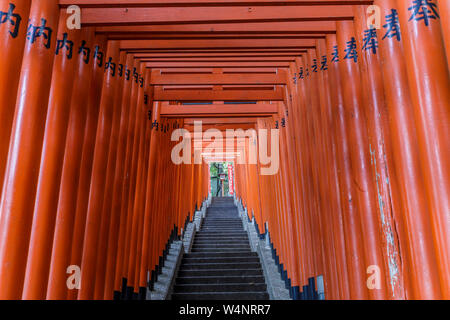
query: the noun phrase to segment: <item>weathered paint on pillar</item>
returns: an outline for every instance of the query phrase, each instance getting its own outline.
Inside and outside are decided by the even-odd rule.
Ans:
[[[350,139],[350,155],[352,166],[352,176],[355,187],[356,200],[358,205],[362,230],[364,234],[363,242],[364,244],[365,266],[366,270],[374,266],[380,270],[380,288],[370,288],[366,286],[369,291],[369,296],[373,299],[384,299],[386,296],[386,281],[385,272],[386,266],[384,262],[380,244],[380,227],[376,212],[376,194],[370,171],[370,149],[368,143],[366,120],[363,113],[362,106],[365,101],[362,102],[360,76],[357,62],[360,58],[357,54],[354,26],[353,22],[337,22],[337,28],[338,48],[341,55],[339,64],[343,86],[344,107],[346,112],[346,119],[348,135]]]
[[[417,299],[435,299],[440,297],[436,261],[431,237],[430,212],[426,196],[423,190],[424,177],[420,165],[420,153],[414,117],[410,86],[408,82],[404,49],[401,39],[404,32],[399,32],[394,29],[386,29],[384,35],[385,39],[379,42],[382,64],[385,96],[390,119],[390,125],[395,172],[394,178],[399,189],[401,212],[395,215],[397,220],[401,254],[403,258],[403,272],[405,276],[406,298]],[[387,20],[397,15],[396,0],[377,0],[376,4],[382,9],[382,25],[388,25]]]

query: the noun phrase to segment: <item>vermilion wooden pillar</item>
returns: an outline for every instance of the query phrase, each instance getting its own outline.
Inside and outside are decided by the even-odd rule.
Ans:
[[[295,298],[300,298],[296,296],[299,292],[297,290],[300,286],[300,280],[301,268],[299,260],[295,258],[300,254],[301,243],[300,236],[300,232],[298,224],[298,219],[300,212],[301,204],[303,200],[301,194],[300,179],[301,179],[297,164],[298,162],[298,154],[295,136],[298,123],[294,121],[297,110],[296,109],[297,100],[296,91],[294,91],[293,74],[291,70],[287,70],[287,78],[291,80],[287,82],[285,104],[280,104],[280,108],[281,128],[284,132],[284,136],[286,143],[287,151],[286,155],[288,159],[288,169],[290,173],[289,177],[290,181],[290,187],[292,195],[292,205],[291,220],[293,243],[294,248],[293,252],[294,258],[293,272],[291,281],[295,291]]]
[[[123,191],[122,208],[121,210],[126,212],[127,219],[126,222],[126,231],[124,241],[124,260],[118,263],[123,263],[123,277],[132,283],[134,279],[128,279],[130,252],[131,235],[133,224],[133,214],[132,205],[134,202],[134,198],[132,198],[132,194],[134,186],[132,185],[132,181],[134,174],[134,157],[136,146],[136,141],[135,137],[137,128],[136,116],[137,112],[137,101],[138,83],[134,80],[134,76],[138,73],[139,64],[139,60],[135,58],[133,68],[129,71],[131,72],[132,86],[129,105],[133,107],[132,111],[133,115],[132,121],[129,127],[129,133],[126,160],[126,179]]]
[[[128,68],[127,72],[130,80],[126,88],[127,91],[123,94],[122,105],[124,106],[128,105],[129,111],[128,120],[123,137],[125,145],[122,150],[124,154],[122,159],[123,163],[123,180],[114,193],[115,197],[120,197],[120,203],[118,198],[114,200],[115,202],[113,210],[120,210],[120,224],[117,253],[117,258],[108,263],[115,263],[115,290],[119,290],[122,285],[124,273],[126,269],[125,248],[127,241],[127,231],[129,227],[128,202],[129,197],[130,177],[131,166],[134,137],[135,124],[136,118],[136,110],[137,104],[131,102],[135,101],[132,97],[133,90],[136,91],[137,84],[133,79],[133,72],[137,66],[137,62],[134,58],[134,56],[129,57],[127,64]]]
[[[148,171],[148,161],[150,149],[150,141],[151,123],[148,118],[148,101],[144,102],[144,95],[147,95],[148,99],[152,99],[148,95],[150,90],[151,74],[151,69],[143,69],[144,85],[141,99],[140,116],[143,123],[142,136],[141,140],[142,148],[139,158],[140,171],[139,182],[140,188],[137,194],[139,197],[138,201],[139,205],[136,211],[141,212],[140,227],[140,235],[138,238],[138,245],[136,250],[137,254],[136,269],[136,275],[135,284],[139,289],[140,299],[145,299],[147,290],[148,263],[147,254],[143,255],[142,252],[144,246],[148,239],[147,234],[144,235],[145,211],[145,207],[147,200],[145,196],[146,194]]]
[[[138,79],[138,84],[136,92],[136,114],[134,139],[133,146],[133,150],[131,187],[129,210],[129,214],[133,216],[130,237],[130,249],[128,273],[127,278],[129,282],[128,286],[134,289],[134,293],[137,293],[138,286],[136,283],[136,273],[138,269],[136,264],[137,248],[141,216],[144,212],[139,210],[141,198],[141,196],[137,193],[141,187],[139,179],[139,170],[140,166],[138,162],[140,153],[142,150],[143,146],[140,141],[144,139],[143,131],[144,125],[143,121],[146,119],[145,113],[143,112],[144,84],[140,85]],[[139,63],[136,71],[142,79],[145,75],[145,67],[143,63]]]
[[[450,5],[449,1],[443,0],[437,0],[438,5],[439,9],[440,20],[443,37],[445,43],[446,49],[446,54],[448,67],[450,67],[450,26],[447,21],[450,21]]]
[[[146,136],[147,128],[151,126],[150,121],[148,121],[148,113],[144,101],[144,92],[146,92],[146,87],[149,86],[150,76],[150,70],[145,68],[145,64],[141,64],[140,72],[142,76],[143,81],[138,94],[138,114],[140,126],[139,137],[139,149],[137,163],[136,191],[135,194],[135,204],[134,211],[139,213],[138,220],[137,236],[136,243],[134,247],[135,255],[134,293],[139,293],[138,298],[141,300],[146,300],[147,284],[145,283],[141,286],[139,282],[140,278],[141,253],[143,242],[143,223],[145,214],[146,190],[146,186],[148,171],[148,141]],[[148,275],[146,271],[144,275]]]
[[[67,106],[70,105],[75,78],[66,75],[74,73],[78,66],[79,61],[76,49],[80,42],[80,30],[68,30],[65,22],[67,14],[64,10],[60,12],[60,21],[57,36],[57,54],[54,61],[51,87],[44,139],[36,197],[33,216],[33,222],[28,255],[27,266],[24,285],[23,299],[45,299],[49,272],[51,252],[57,209],[66,139],[70,110]]]
[[[147,282],[146,275],[147,272],[153,270],[154,266],[152,262],[154,261],[151,255],[153,251],[149,248],[153,245],[153,231],[155,228],[154,222],[152,220],[152,216],[154,213],[153,206],[155,178],[157,154],[159,142],[158,139],[158,127],[155,125],[160,122],[160,102],[154,102],[152,110],[152,119],[149,155],[148,164],[148,170],[146,192],[146,199],[144,215],[143,230],[143,237],[144,241],[142,247],[142,253],[140,269],[140,286]]]
[[[70,112],[62,171],[57,213],[56,218],[55,231],[53,237],[53,248],[51,251],[51,258],[49,279],[46,299],[65,299],[68,288],[66,283],[68,274],[66,272],[69,265],[72,252],[72,238],[73,238],[79,181],[84,135],[79,133],[84,133],[88,113],[89,93],[89,87],[97,87],[93,78],[96,62],[90,54],[87,50],[85,53],[78,55],[79,62],[76,75],[70,106]],[[80,45],[84,41],[86,47],[92,50],[94,46],[94,33],[92,28],[87,28],[82,30]],[[74,290],[69,292],[76,292],[75,288]]]
[[[323,121],[323,99],[325,95],[322,91],[323,87],[319,86],[319,78],[321,74],[321,60],[316,50],[309,49],[306,56],[308,60],[310,76],[307,79],[309,86],[311,98],[310,116],[311,128],[311,138],[313,143],[310,150],[314,165],[313,167],[316,195],[316,201],[319,210],[315,218],[315,222],[318,232],[314,232],[315,236],[320,238],[314,241],[318,243],[317,250],[319,254],[317,262],[319,267],[317,276],[323,274],[325,280],[331,279],[331,275],[336,273],[334,269],[335,262],[327,262],[327,259],[334,259],[334,254],[328,237],[332,236],[332,231],[328,233],[324,232],[330,223],[326,220],[331,209],[328,178],[329,174],[329,167],[327,161],[328,146],[326,142],[327,134]],[[331,297],[335,297],[334,286],[325,281],[326,296]]]
[[[10,11],[12,14],[11,19],[0,25],[0,52],[2,52],[2,59],[0,59],[0,70],[2,70],[4,76],[0,78],[0,101],[2,101],[2,106],[0,109],[0,140],[0,195],[2,191],[3,180],[7,162],[8,153],[17,95],[15,94],[18,88],[20,77],[20,73],[25,44],[27,29],[27,24],[31,3],[29,0],[10,0],[0,2],[0,11],[5,13]]]
[[[334,249],[335,268],[336,268],[332,286],[335,286],[334,291],[335,296],[330,299],[349,299],[350,296],[347,269],[347,263],[345,253],[345,238],[342,220],[342,206],[340,196],[340,188],[338,174],[336,147],[334,136],[334,128],[332,102],[331,92],[329,78],[330,78],[329,71],[331,60],[328,54],[325,39],[316,40],[318,63],[320,71],[318,74],[318,85],[324,91],[320,96],[322,119],[322,129],[326,138],[324,141],[325,145],[327,166],[329,171],[329,191],[328,196],[331,201],[331,210],[328,214],[328,223],[324,226],[329,229],[324,232],[330,237],[329,242]],[[334,263],[332,260],[327,263]]]
[[[379,46],[381,55],[385,95],[390,119],[391,138],[395,172],[400,198],[401,214],[396,215],[396,219],[399,224],[399,238],[402,254],[406,257],[403,261],[403,268],[405,277],[406,297],[414,299],[436,299],[440,297],[439,282],[437,274],[437,262],[435,258],[431,236],[430,211],[426,195],[423,191],[424,178],[420,165],[420,151],[417,141],[417,133],[412,110],[411,88],[408,83],[405,56],[401,39],[404,32],[396,32],[396,28],[385,30],[385,39],[379,42]],[[390,19],[392,25],[392,17],[397,15],[397,4],[395,0],[377,0],[376,4],[381,8],[383,26],[388,24],[386,19]]]
[[[304,136],[306,148],[305,157],[306,157],[307,187],[310,200],[307,220],[309,225],[310,239],[310,251],[312,262],[311,274],[309,275],[307,280],[314,278],[323,272],[323,251],[321,239],[320,211],[323,206],[320,202],[320,179],[319,175],[321,163],[318,150],[320,150],[319,138],[319,134],[317,130],[316,112],[319,107],[318,103],[318,99],[316,91],[315,74],[313,74],[313,60],[315,56],[315,50],[309,50],[303,57],[303,65],[306,75],[304,85],[305,94],[304,117]]]
[[[287,179],[291,194],[291,205],[292,211],[287,213],[288,215],[288,228],[292,243],[292,247],[290,251],[292,254],[292,265],[290,267],[292,271],[290,275],[291,279],[291,285],[296,289],[301,286],[300,279],[300,271],[299,260],[295,257],[299,256],[300,250],[300,241],[298,234],[300,233],[298,225],[298,219],[301,202],[299,180],[299,174],[297,168],[297,154],[293,137],[295,136],[295,126],[298,124],[293,121],[294,109],[294,104],[296,101],[291,85],[288,85],[286,89],[286,104],[280,104],[280,117],[281,119],[280,128],[282,132],[281,137],[286,142],[286,153],[280,154],[280,157],[287,157],[287,164],[288,174]],[[299,294],[296,290],[294,294]],[[261,222],[261,227],[263,227]]]
[[[101,217],[101,223],[97,248],[97,255],[94,299],[98,300],[102,300],[104,296],[106,258],[111,217],[111,208],[113,188],[113,183],[115,179],[115,171],[121,120],[125,109],[122,103],[123,90],[126,82],[126,62],[127,56],[126,52],[121,51],[119,61],[117,67],[117,72],[118,82],[116,88],[116,93],[114,99],[112,124],[108,155],[105,188]]]
[[[402,27],[402,39],[404,46],[408,79],[418,135],[422,169],[424,173],[425,190],[429,200],[431,211],[431,219],[433,230],[433,237],[438,266],[441,289],[444,298],[450,298],[450,238],[450,165],[449,137],[450,133],[450,77],[439,17],[436,1],[397,1],[399,20]]]
[[[329,163],[328,155],[330,148],[328,142],[329,136],[328,132],[329,126],[326,122],[327,118],[326,109],[327,100],[330,94],[326,91],[327,87],[323,79],[325,71],[322,62],[322,56],[325,51],[325,41],[323,40],[321,51],[319,51],[319,43],[316,41],[317,50],[309,50],[308,57],[314,60],[308,60],[311,67],[311,76],[310,80],[312,83],[311,89],[313,89],[317,97],[316,106],[310,111],[315,113],[314,125],[317,149],[315,148],[318,159],[317,163],[319,167],[319,186],[320,190],[319,199],[321,199],[320,208],[321,208],[319,220],[322,237],[321,238],[323,255],[322,259],[324,268],[323,270],[325,289],[325,297],[328,299],[335,299],[338,294],[339,286],[336,279],[337,274],[333,241],[334,228],[329,216],[331,212],[336,213],[336,210],[332,210],[333,202],[333,194],[337,194],[330,190],[331,184],[329,180],[331,163]]]
[[[95,281],[96,251],[103,198],[106,180],[106,169],[110,136],[112,123],[114,99],[118,80],[117,71],[117,64],[119,60],[119,44],[116,40],[108,42],[107,56],[107,65],[101,99],[99,118],[91,179],[91,185],[86,222],[81,268],[81,289],[79,290],[78,299],[83,300],[93,299]]]
[[[113,186],[112,192],[111,217],[108,240],[104,295],[105,299],[112,299],[114,291],[119,291],[120,287],[115,287],[114,281],[117,264],[116,260],[118,256],[120,242],[123,242],[124,233],[122,228],[126,218],[122,213],[121,209],[122,197],[122,191],[124,184],[125,159],[127,147],[128,129],[133,114],[129,103],[131,91],[131,77],[127,77],[132,69],[133,61],[133,55],[128,54],[124,68],[124,83],[121,104],[122,112],[120,122],[120,127],[118,144],[116,158],[116,163]]]
[[[105,56],[107,48],[106,38],[103,36],[96,36],[94,42],[92,55],[93,73],[90,88],[88,92],[87,109],[87,115],[82,141],[74,140],[74,153],[78,152],[79,143],[82,143],[81,161],[79,171],[74,167],[70,169],[72,174],[79,175],[76,195],[75,199],[61,200],[66,210],[75,210],[75,217],[72,235],[72,247],[70,261],[71,265],[81,266],[82,253],[90,188],[91,177],[96,139],[101,98],[104,79]],[[78,294],[78,290],[71,290],[68,295],[68,299],[72,300],[77,299]],[[67,197],[75,196],[72,192],[70,196],[66,194]],[[69,160],[71,164],[75,164],[75,161]],[[63,222],[71,220],[62,218]],[[76,117],[76,122],[81,121]],[[66,229],[71,229],[69,224]],[[66,231],[61,231],[63,235]],[[63,212],[63,209],[58,212]]]
[[[289,164],[291,167],[292,182],[294,183],[295,201],[294,209],[292,218],[294,235],[296,241],[294,254],[294,258],[297,263],[297,277],[292,279],[292,285],[294,288],[294,298],[300,298],[296,296],[307,281],[305,269],[305,259],[300,258],[305,256],[304,226],[301,220],[303,214],[302,210],[305,202],[303,190],[304,177],[299,167],[299,156],[302,154],[298,145],[299,138],[293,139],[299,136],[299,123],[297,118],[299,111],[298,101],[299,103],[297,88],[289,82],[287,86],[288,90],[287,95],[287,107],[283,111],[282,117],[285,118],[281,127],[282,130],[286,130],[289,136],[290,146],[288,148],[288,152],[290,160]],[[288,74],[288,78],[294,82],[294,70]],[[268,133],[269,141],[269,145],[271,145],[270,133]],[[281,158],[286,152],[280,151]],[[287,128],[282,128],[284,124]],[[272,129],[268,126],[268,130]],[[275,207],[272,211],[276,211]],[[264,177],[266,178],[273,178],[272,177]]]
[[[304,244],[305,253],[304,256],[305,260],[304,263],[305,273],[303,276],[303,285],[307,285],[309,278],[314,276],[315,272],[315,265],[313,249],[310,215],[313,205],[313,191],[311,177],[309,149],[310,140],[308,136],[307,113],[307,104],[309,104],[309,97],[305,79],[308,73],[305,57],[297,57],[296,62],[299,73],[299,78],[297,82],[297,87],[299,99],[298,117],[297,115],[299,132],[298,131],[299,159],[299,172],[301,173],[302,193],[302,219],[299,224],[303,226]]]
[[[327,51],[330,58],[329,71],[329,80],[330,84],[333,118],[337,160],[337,165],[339,169],[339,177],[341,200],[343,207],[343,215],[342,220],[345,237],[345,251],[347,263],[347,272],[349,283],[351,299],[367,299],[367,291],[365,285],[366,278],[363,247],[360,240],[361,228],[360,219],[357,212],[351,168],[350,159],[350,142],[347,133],[345,119],[344,103],[341,78],[339,67],[339,60],[344,58],[342,54],[338,52],[337,39],[335,35],[327,35]]]
[[[297,238],[294,234],[294,228],[293,215],[295,203],[294,195],[291,188],[292,186],[289,169],[289,159],[285,156],[280,156],[280,175],[281,187],[285,200],[285,210],[281,211],[282,227],[284,230],[283,236],[284,236],[285,245],[283,248],[283,255],[279,255],[282,257],[283,268],[287,273],[287,277],[296,279],[294,283],[296,287],[298,284],[298,263],[294,257],[294,253],[298,247]],[[287,148],[286,130],[283,118],[285,114],[284,109],[280,107],[278,114],[280,134],[280,152],[286,155],[288,152]],[[247,183],[249,191],[253,189],[253,181],[249,178]],[[249,169],[247,165],[247,172]]]
[[[352,165],[352,177],[355,184],[355,193],[361,219],[361,225],[364,236],[363,242],[364,244],[365,266],[366,271],[371,266],[375,266],[379,268],[381,276],[381,289],[369,289],[369,296],[373,299],[384,299],[386,296],[386,288],[387,280],[385,276],[386,267],[381,249],[381,242],[379,221],[376,210],[376,194],[370,171],[370,148],[368,144],[367,128],[362,107],[363,100],[361,94],[361,89],[360,76],[357,62],[360,57],[357,57],[356,42],[353,22],[337,22],[337,30],[338,48],[341,55],[339,65],[341,74],[344,103],[344,109],[346,113],[346,121],[350,147],[350,157]]]
[[[59,17],[59,9],[57,1],[34,1],[31,6],[29,25],[30,30],[35,30],[25,46],[17,98],[7,165],[4,177],[0,214],[0,281],[2,285],[0,292],[0,299],[20,299],[22,292],[34,203],[39,172],[39,161],[42,149],[50,87],[56,40],[54,33],[50,38],[49,29],[45,29],[48,39],[43,36],[37,37],[36,30],[45,23],[45,28],[49,28],[56,33]]]
[[[387,286],[387,298],[391,299],[404,297],[402,275],[400,268],[401,260],[396,231],[396,227],[392,211],[396,209],[394,196],[396,190],[392,190],[390,181],[394,180],[390,176],[390,170],[392,165],[391,141],[387,110],[384,97],[383,81],[380,67],[378,43],[381,39],[379,31],[368,29],[367,24],[368,18],[367,13],[367,6],[354,6],[356,38],[360,55],[359,64],[361,72],[362,96],[365,103],[362,109],[367,122],[368,135],[373,181],[376,187],[377,205],[377,211],[381,234],[381,241],[380,245],[387,265],[385,277],[390,285]]]

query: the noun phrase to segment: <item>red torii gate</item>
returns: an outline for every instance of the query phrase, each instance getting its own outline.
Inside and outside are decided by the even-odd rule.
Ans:
[[[450,295],[450,183],[448,142],[450,121],[448,57],[450,50],[447,1],[431,1],[427,19],[415,17],[414,0],[291,0],[227,0],[49,0],[43,1],[13,0],[1,2],[0,47],[0,76],[0,179],[1,183],[0,228],[0,299],[110,299],[121,290],[145,296],[148,272],[155,275],[168,239],[176,237],[197,204],[201,204],[208,192],[208,173],[205,165],[175,166],[170,161],[170,132],[179,127],[189,128],[196,118],[206,122],[206,127],[280,129],[281,170],[274,176],[259,175],[259,165],[236,165],[236,193],[260,227],[267,226],[295,298],[306,292],[316,276],[323,275],[327,299],[448,299]],[[82,30],[68,30],[66,6],[80,5]],[[66,288],[67,266],[81,266],[81,290]],[[368,4],[380,7],[381,29],[375,33],[368,28]],[[367,287],[367,271],[380,274],[380,288]],[[202,107],[179,104],[185,102],[213,102]]]

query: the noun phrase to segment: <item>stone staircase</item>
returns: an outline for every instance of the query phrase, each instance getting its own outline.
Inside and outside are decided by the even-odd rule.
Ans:
[[[269,296],[259,258],[256,252],[252,252],[249,243],[248,234],[244,229],[236,207],[232,198],[213,198],[211,205],[207,210],[206,216],[200,230],[195,237],[191,252],[184,255],[173,289],[172,300],[268,300]]]

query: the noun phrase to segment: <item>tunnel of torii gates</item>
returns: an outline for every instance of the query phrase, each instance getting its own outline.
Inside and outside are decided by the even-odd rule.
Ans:
[[[0,242],[0,299],[112,299],[122,290],[129,289],[143,297],[153,281],[170,242],[182,236],[183,229],[209,195],[209,172],[207,155],[200,164],[175,164],[170,155],[178,142],[170,138],[177,129],[193,130],[196,121],[202,121],[202,130],[255,129],[261,139],[260,129],[270,129],[268,141],[279,146],[279,170],[273,175],[261,174],[266,164],[234,161],[237,199],[247,208],[248,218],[254,220],[261,238],[269,235],[281,272],[297,300],[305,287],[322,275],[327,299],[450,299],[450,90],[448,59],[450,53],[449,0],[246,0],[0,0],[0,167],[1,195]],[[78,266],[81,273],[81,289],[67,287],[70,266]],[[245,146],[257,143],[255,137],[244,135]],[[237,148],[223,153],[238,156]],[[82,28],[75,28],[79,16]]]

